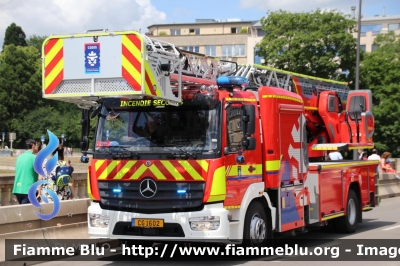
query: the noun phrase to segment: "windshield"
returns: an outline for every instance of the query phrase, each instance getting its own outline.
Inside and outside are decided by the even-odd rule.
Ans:
[[[97,134],[95,142],[95,150],[99,151],[107,147],[122,147],[140,155],[151,154],[171,154],[171,152],[200,154],[207,153],[216,153],[220,142],[220,104],[202,105],[186,104],[185,99],[179,107],[171,106],[139,106],[140,101],[131,101],[130,107],[115,108],[109,107],[105,104],[101,113],[97,129]]]

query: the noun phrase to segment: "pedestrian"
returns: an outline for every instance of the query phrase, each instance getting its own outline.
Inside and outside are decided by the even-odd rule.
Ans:
[[[65,161],[64,156],[65,150],[61,142],[53,153],[53,155],[58,154],[58,159],[57,163],[55,167],[50,174],[47,175],[47,180],[49,184],[43,186],[41,194],[45,196],[49,201],[53,201],[51,197],[47,192],[46,188],[52,190],[57,194],[59,200],[67,200],[75,198],[74,185],[72,175],[74,169],[71,164],[71,160]]]
[[[343,160],[343,158],[342,154],[338,151],[333,151],[329,153],[329,156],[330,160]]]
[[[362,160],[368,160],[368,155],[365,151],[363,154]]]
[[[378,154],[378,153],[377,149],[373,149],[372,152],[372,153],[368,158],[368,160],[380,160],[381,158]]]
[[[358,149],[358,153],[359,155],[358,160],[362,160],[363,156],[364,152],[365,153],[363,149]]]
[[[387,159],[391,156],[391,153],[389,152],[384,152],[381,157],[380,161],[380,165],[379,165],[382,172],[383,173],[393,173],[396,177],[396,178],[400,179],[399,173],[398,175],[396,171],[396,170],[392,168],[390,164],[390,160]]]
[[[26,151],[22,154],[17,157],[15,169],[15,173],[14,184],[12,192],[16,197],[20,205],[21,204],[26,204],[30,203],[28,196],[28,192],[31,186],[41,178],[34,170],[34,163],[39,146],[35,140],[31,139],[28,139],[25,141],[26,145]]]

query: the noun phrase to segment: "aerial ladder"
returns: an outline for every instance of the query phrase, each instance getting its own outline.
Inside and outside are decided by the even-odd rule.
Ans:
[[[304,113],[306,120],[309,148],[310,153],[308,157],[315,158],[321,157],[321,151],[332,150],[345,150],[373,148],[372,137],[374,130],[374,118],[372,114],[372,95],[370,90],[350,90],[347,83],[313,77],[255,64],[253,65],[241,65],[233,75],[248,78],[249,84],[245,89],[251,89],[256,90],[261,86],[267,86],[278,87],[295,93],[299,95],[303,98],[304,106]]]

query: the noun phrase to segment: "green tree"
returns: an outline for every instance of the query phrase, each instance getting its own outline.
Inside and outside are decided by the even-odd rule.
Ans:
[[[382,151],[387,150],[393,153],[394,157],[399,155],[398,149],[400,145],[400,93],[399,89],[400,83],[400,35],[396,35],[393,31],[386,34],[381,34],[377,36],[374,43],[379,47],[374,51],[365,55],[365,59],[361,62],[360,73],[360,78],[362,83],[361,88],[371,89],[373,93],[373,112],[375,119],[375,128],[374,141],[377,148]]]
[[[286,11],[268,12],[266,16],[261,19],[262,28],[266,33],[262,40],[257,46],[259,49],[257,54],[265,58],[265,64],[274,67],[303,74],[326,78],[342,80],[353,80],[356,57],[356,39],[350,34],[354,31],[355,21],[349,18],[349,16],[336,11],[324,12],[318,9],[317,11],[308,13],[291,13]],[[341,70],[347,70],[351,73],[347,76],[341,74]]]
[[[11,24],[11,25],[7,27],[5,34],[4,42],[3,45],[2,49],[4,50],[4,47],[7,45],[13,44],[17,46],[27,46],[26,37],[25,33],[24,32],[20,26],[18,26],[14,23]]]
[[[39,53],[39,57],[41,57],[42,53],[42,47],[43,43],[47,37],[48,36],[42,36],[32,35],[32,36],[28,38],[27,42],[28,46],[32,46],[36,48],[37,49]]]
[[[37,56],[37,50],[33,47],[22,47],[11,44],[6,46],[2,53],[0,55],[0,104],[2,127],[4,131],[11,131],[16,129],[18,125],[27,114],[38,107],[44,104],[41,95],[41,61]]]

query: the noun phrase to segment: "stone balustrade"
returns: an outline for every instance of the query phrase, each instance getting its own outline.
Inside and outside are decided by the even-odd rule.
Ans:
[[[0,174],[0,206],[18,205],[19,204],[14,194],[12,194],[14,179],[14,174]],[[87,172],[78,172],[73,174],[74,182],[75,199],[81,199],[88,198],[86,183],[87,184]]]

